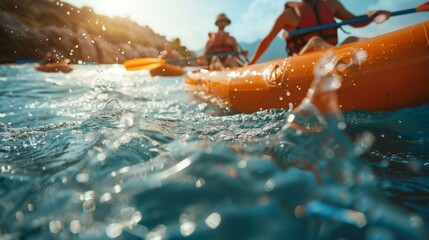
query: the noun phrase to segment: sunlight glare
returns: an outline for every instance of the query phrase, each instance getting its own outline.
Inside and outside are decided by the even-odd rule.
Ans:
[[[94,1],[95,5],[97,5],[93,7],[97,10],[95,11],[98,12],[111,16],[116,16],[127,17],[129,14],[129,4],[125,1],[109,0],[105,0],[103,1]]]

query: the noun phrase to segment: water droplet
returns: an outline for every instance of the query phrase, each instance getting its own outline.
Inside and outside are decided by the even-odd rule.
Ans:
[[[58,220],[54,220],[49,223],[49,228],[52,233],[56,234],[60,232],[62,230],[63,226],[62,222]]]
[[[106,235],[110,238],[116,238],[118,237],[122,234],[123,230],[123,226],[117,223],[113,223],[109,225],[108,225],[106,229]]]
[[[133,213],[131,219],[130,223],[131,222],[134,225],[138,224],[141,220],[142,218],[142,214],[138,211],[137,211]]]
[[[412,227],[417,228],[423,227],[424,223],[423,219],[421,217],[417,216],[412,216],[411,215],[410,220]]]
[[[305,214],[306,210],[306,207],[302,205],[298,205],[295,209],[295,216],[297,217],[301,217]]]
[[[112,194],[108,192],[106,193],[104,193],[100,198],[100,203],[102,203],[110,201],[112,198]]]
[[[196,181],[196,186],[197,188],[201,188],[205,183],[204,179],[200,178]]]
[[[191,235],[195,230],[196,228],[196,224],[194,222],[188,221],[186,221],[180,225],[180,231],[182,235],[186,237]]]
[[[88,200],[83,202],[83,211],[86,212],[91,212],[95,210],[96,208],[96,204],[94,200],[92,199]]]
[[[75,234],[79,233],[81,229],[81,225],[79,220],[73,220],[70,224],[70,231],[74,234]]]
[[[119,185],[115,185],[113,188],[113,189],[115,193],[119,193],[123,190],[122,189],[121,185],[117,184]]]
[[[205,221],[206,225],[210,228],[215,229],[220,225],[221,221],[221,217],[219,213],[215,212],[214,212],[207,217]]]
[[[88,182],[89,178],[89,175],[86,173],[79,173],[78,175],[77,173],[76,180],[76,181],[80,183],[84,183]]]
[[[106,155],[104,153],[100,153],[97,155],[97,159],[100,161],[104,161],[106,159]]]
[[[294,121],[295,119],[295,115],[294,114],[290,114],[287,119],[287,122],[290,123]]]
[[[243,169],[247,167],[247,161],[246,160],[242,160],[238,162],[238,168],[239,168]]]
[[[345,130],[347,126],[345,122],[338,122],[337,127],[339,130]]]
[[[15,214],[16,219],[19,221],[23,221],[24,220],[24,216],[25,216],[23,212],[21,211],[17,211]]]
[[[269,179],[264,185],[264,187],[265,191],[269,192],[273,190],[274,189],[276,185],[276,181],[273,179]]]
[[[32,212],[34,209],[34,205],[30,203],[27,205],[27,207],[28,211]]]

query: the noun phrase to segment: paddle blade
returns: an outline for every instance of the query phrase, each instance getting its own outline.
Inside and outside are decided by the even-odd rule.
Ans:
[[[422,4],[417,7],[416,6],[416,11],[419,12],[425,11],[429,11],[429,2],[425,2],[427,3]]]
[[[164,63],[160,62],[162,63],[154,63],[142,65],[126,66],[125,66],[128,71],[146,70],[150,70],[149,71],[160,67],[164,65]]]
[[[166,63],[166,60],[164,59],[152,58],[140,58],[138,59],[134,59],[128,60],[124,62],[124,65],[127,70],[133,70],[148,69],[152,69],[154,65],[152,64],[158,64],[158,65]]]

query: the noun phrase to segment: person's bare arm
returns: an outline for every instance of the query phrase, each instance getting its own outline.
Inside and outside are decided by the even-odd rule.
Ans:
[[[327,2],[329,6],[333,12],[335,17],[342,20],[347,20],[355,18],[360,16],[356,16],[349,11],[337,0],[327,0]],[[356,23],[352,24],[349,24],[354,27],[363,27],[369,24],[374,21],[378,23],[384,22],[386,20],[390,17],[390,12],[381,10],[378,11],[369,11],[366,15],[371,18],[370,19],[370,20],[360,23]],[[378,16],[384,18],[380,21],[377,21]]]
[[[240,52],[240,48],[238,43],[234,37],[230,37],[233,39],[234,43],[234,52]]]
[[[291,26],[292,24],[291,18],[291,14],[295,14],[290,10],[286,10],[280,14],[276,20],[272,28],[268,34],[263,39],[258,46],[254,54],[249,63],[249,64],[253,64],[257,62],[257,61],[267,49],[273,40],[281,30],[285,28],[285,26]]]
[[[210,40],[208,41],[207,42],[205,46],[204,55],[206,55],[207,54],[209,49],[211,46],[211,41]]]
[[[337,0],[327,0],[327,2],[329,6],[333,12],[334,16],[335,17],[339,19],[344,21],[347,20],[352,19],[357,17],[349,11]],[[372,22],[370,21],[366,21],[368,22],[361,23],[351,24],[351,26],[356,27],[362,27],[367,25]]]

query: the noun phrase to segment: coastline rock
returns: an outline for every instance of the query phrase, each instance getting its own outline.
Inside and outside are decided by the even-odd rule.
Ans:
[[[165,36],[159,35],[147,26],[141,26],[129,19],[116,17],[112,18],[94,13],[92,9],[88,7],[78,8],[66,2],[46,0],[16,0],[12,1],[0,1],[0,51],[0,63],[14,63],[20,60],[39,60],[49,51],[55,51],[66,58],[70,59],[72,63],[92,62],[105,63],[121,63],[128,59],[143,57],[157,57],[168,43],[183,57],[191,57],[195,54],[180,44],[180,40],[168,41]]]

